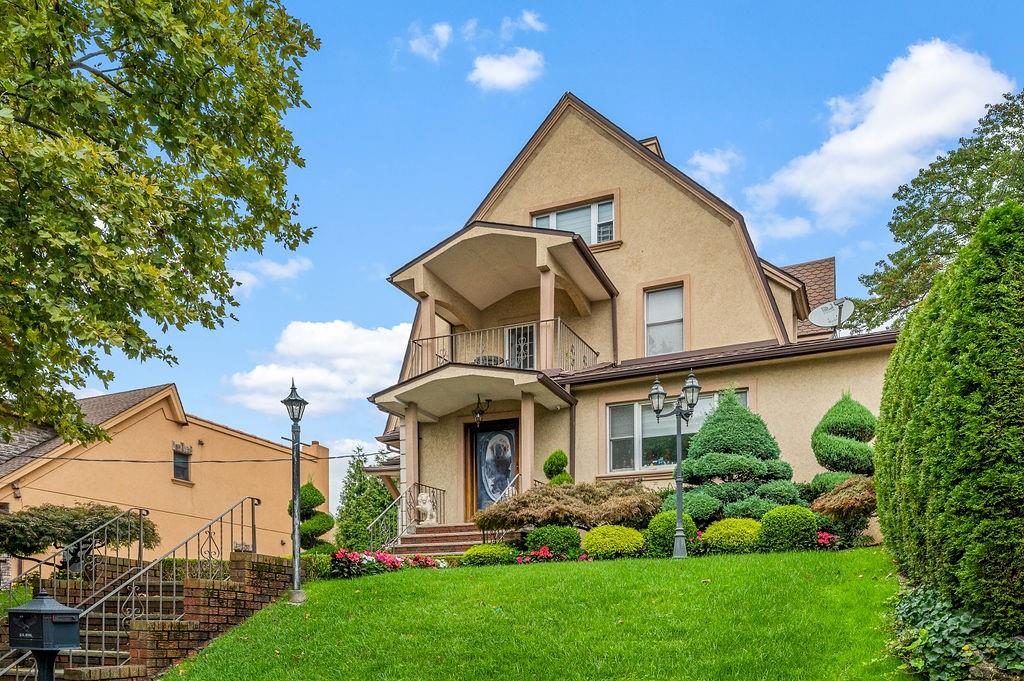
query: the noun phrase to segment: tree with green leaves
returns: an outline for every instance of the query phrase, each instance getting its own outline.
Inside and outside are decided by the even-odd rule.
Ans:
[[[888,226],[899,248],[884,260],[878,262],[874,271],[859,278],[871,296],[860,302],[852,324],[860,329],[875,328],[891,323],[898,329],[908,313],[929,291],[936,275],[948,265],[971,236],[985,211],[1006,201],[1024,202],[1024,92],[1006,95],[1002,102],[987,106],[986,113],[970,136],[960,140],[958,148],[940,156],[894,194],[897,203]]]
[[[114,375],[101,364],[101,356],[117,351],[132,359],[176,361],[171,348],[161,344],[153,330],[183,329],[195,324],[214,330],[232,316],[234,279],[228,269],[228,256],[238,251],[261,251],[270,240],[294,250],[313,234],[297,220],[297,198],[287,193],[287,170],[304,163],[283,118],[289,109],[306,105],[299,80],[302,59],[319,44],[310,27],[287,13],[280,0],[164,0],[113,2],[102,0],[38,3],[7,0],[0,21],[0,346],[0,438],[30,423],[50,423],[65,440],[94,441],[105,433],[84,419],[70,390],[94,378],[106,384]]]
[[[392,497],[381,480],[366,473],[365,468],[368,458],[362,447],[356,447],[342,483],[337,518],[335,541],[338,547],[353,550],[365,550],[369,548],[370,537],[367,531],[368,525],[383,512],[392,503]],[[384,452],[377,452],[377,461],[383,460]]]

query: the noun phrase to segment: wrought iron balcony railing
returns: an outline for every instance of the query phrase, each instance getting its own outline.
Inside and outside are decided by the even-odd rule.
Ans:
[[[446,364],[454,363],[522,369],[556,369],[566,372],[574,372],[594,366],[597,362],[598,353],[592,348],[560,318],[551,319],[455,333],[411,341],[410,366],[409,379]],[[543,354],[544,337],[551,338],[551,358],[545,361]]]

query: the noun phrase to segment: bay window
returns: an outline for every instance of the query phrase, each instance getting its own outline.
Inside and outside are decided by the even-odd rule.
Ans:
[[[608,440],[608,472],[636,471],[652,468],[673,466],[675,461],[675,416],[667,416],[658,421],[649,401],[644,401],[607,406]],[[699,429],[718,403],[718,393],[701,395],[688,424],[683,422],[683,452],[684,458],[691,438]],[[747,390],[737,390],[737,398],[741,404],[747,405]],[[663,414],[668,414],[674,407],[674,401],[666,400]]]

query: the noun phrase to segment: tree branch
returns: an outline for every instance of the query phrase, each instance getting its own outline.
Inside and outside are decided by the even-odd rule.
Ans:
[[[13,120],[36,130],[44,133],[55,139],[61,139],[62,137],[58,132],[41,125],[35,123],[25,118],[16,115]]]
[[[69,64],[69,68],[79,68],[90,73],[115,89],[122,94],[128,97],[133,97],[132,93],[127,90],[117,83],[103,72],[91,66],[80,61],[74,61]]]

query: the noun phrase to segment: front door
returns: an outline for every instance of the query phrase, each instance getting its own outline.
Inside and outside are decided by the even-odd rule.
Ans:
[[[517,421],[513,420],[485,422],[469,426],[468,432],[471,503],[470,509],[472,513],[485,509],[499,499],[513,481],[518,471]]]

